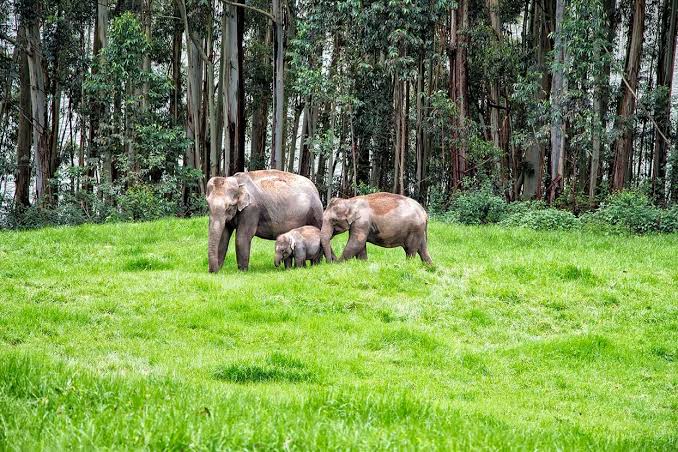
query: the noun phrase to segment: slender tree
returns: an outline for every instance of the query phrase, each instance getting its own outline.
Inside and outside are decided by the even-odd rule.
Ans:
[[[644,32],[645,28],[645,0],[635,0],[632,16],[630,22],[626,61],[621,83],[621,94],[617,112],[617,128],[620,132],[620,136],[616,141],[614,149],[614,156],[612,188],[618,191],[624,188],[628,179],[629,165],[633,143],[633,129],[631,124],[636,104],[636,98]]]
[[[553,72],[551,90],[552,117],[551,122],[551,181],[549,193],[549,203],[552,203],[563,188],[564,178],[565,148],[565,124],[563,106],[563,102],[567,85],[567,79],[564,72],[565,58],[565,42],[563,42],[562,27],[566,4],[566,0],[556,0],[555,19],[556,26],[555,31]]]
[[[272,14],[274,18],[273,25],[274,29],[273,36],[274,58],[274,83],[273,108],[274,112],[273,127],[273,150],[271,154],[271,167],[277,169],[281,169],[284,162],[283,157],[284,95],[284,52],[283,47],[284,43],[283,20],[283,14],[281,0],[272,0]]]
[[[676,42],[678,30],[678,0],[664,0],[661,15],[660,40],[656,81],[656,86],[660,91],[660,98],[655,113],[655,120],[658,127],[655,129],[652,172],[651,178],[652,184],[652,190],[655,200],[662,202],[665,197],[666,170],[669,145],[667,138],[670,134],[668,130],[670,126],[671,106],[670,100],[673,84],[673,71],[675,62]]]
[[[26,207],[30,205],[30,199],[31,149],[32,131],[30,118],[32,113],[31,100],[30,79],[26,46],[26,39],[24,26],[22,22],[19,27],[18,34],[19,64],[19,84],[20,88],[19,117],[16,158],[17,162],[17,169],[15,183],[16,188],[14,198],[15,205]]]

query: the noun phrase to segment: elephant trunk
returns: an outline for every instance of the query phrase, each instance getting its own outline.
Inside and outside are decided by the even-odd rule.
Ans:
[[[209,272],[212,273],[219,271],[221,264],[219,260],[219,244],[224,230],[225,224],[224,222],[210,218],[208,237],[208,258]]]
[[[274,264],[276,268],[279,267],[282,261],[282,253],[276,251],[275,256]]]
[[[324,255],[327,262],[332,262],[335,258],[334,254],[331,247],[331,241],[333,234],[333,228],[329,221],[324,221],[322,227],[320,237]]]

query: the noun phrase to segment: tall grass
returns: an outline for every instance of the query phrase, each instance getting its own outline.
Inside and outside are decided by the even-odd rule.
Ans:
[[[434,267],[404,259],[404,251],[369,247],[369,260],[286,271],[273,268],[273,243],[255,239],[250,273],[237,273],[232,248],[221,273],[207,274],[206,218],[0,233],[0,450],[71,449],[441,449],[675,449],[678,428],[676,355],[678,323],[678,236],[649,237],[607,236],[577,232],[548,232],[432,224],[429,231]]]

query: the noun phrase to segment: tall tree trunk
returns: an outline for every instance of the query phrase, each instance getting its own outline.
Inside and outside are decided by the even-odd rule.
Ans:
[[[26,207],[30,205],[29,193],[31,176],[31,167],[30,162],[32,131],[30,117],[32,113],[31,102],[31,95],[30,78],[27,55],[26,54],[26,36],[23,23],[21,23],[18,30],[18,38],[20,50],[19,55],[19,67],[20,103],[16,159],[17,157],[17,171],[15,181],[15,189],[14,202],[16,206]]]
[[[669,137],[671,106],[671,96],[676,47],[676,41],[678,29],[678,0],[665,0],[661,18],[659,57],[657,75],[657,88],[665,88],[666,94],[659,100],[655,113],[655,120],[660,130],[655,130],[654,145],[652,164],[652,190],[655,200],[659,202],[665,202],[665,191],[667,158],[669,145],[663,137]]]
[[[395,132],[394,147],[394,155],[393,188],[392,193],[403,194],[404,190],[401,184],[402,162],[401,156],[404,152],[404,143],[407,139],[404,135],[405,114],[404,109],[405,86],[406,82],[400,79],[398,75],[395,75],[393,100],[394,110],[394,128]]]
[[[39,20],[40,13],[39,6],[35,5],[36,15],[26,22],[27,49],[29,73],[31,88],[31,98],[34,148],[35,154],[34,160],[36,171],[36,197],[40,203],[51,204],[50,179],[52,175],[50,171],[51,162],[49,132],[47,125],[47,107],[46,88],[41,37],[41,32]]]
[[[255,169],[261,169],[265,168],[267,163],[265,157],[266,151],[268,120],[268,113],[271,97],[271,88],[272,84],[268,77],[255,77],[253,82],[254,86],[252,95],[254,108],[252,115],[251,144],[250,153],[250,170]],[[258,31],[257,37],[259,41],[263,42],[267,49],[271,39],[271,30],[267,22],[265,26],[261,26]],[[262,66],[270,65],[270,57],[267,56],[257,63]],[[257,71],[260,73],[264,71]]]
[[[146,39],[150,42],[152,38],[152,0],[143,0],[142,15],[142,23]],[[148,109],[150,85],[148,81],[145,81],[142,88],[142,102],[141,107],[144,112]],[[151,57],[149,52],[146,52],[143,57],[142,66],[143,72],[147,74],[151,72]]]
[[[499,81],[495,79],[490,81],[489,105],[490,115],[490,129],[492,141],[496,148],[501,150],[501,155],[496,159],[495,166],[499,180],[499,188],[502,193],[507,193],[507,181],[509,172],[507,155],[508,149],[505,139],[507,137],[505,123],[505,116],[502,112],[500,101],[500,90]],[[501,45],[503,38],[501,19],[499,15],[499,0],[487,0],[487,4],[490,18],[490,22],[497,45]]]
[[[223,115],[225,119],[224,135],[225,157],[224,165],[226,174],[233,174],[244,169],[244,144],[243,123],[242,119],[243,109],[241,102],[243,93],[241,91],[243,81],[241,77],[242,71],[241,64],[242,60],[241,51],[242,40],[241,31],[241,25],[238,18],[242,14],[236,6],[225,5],[225,13],[222,19],[222,37],[227,41],[224,49],[226,54],[222,56],[222,64],[225,65],[224,72],[224,90]]]
[[[592,130],[592,148],[589,179],[589,205],[594,206],[596,202],[597,185],[600,162],[602,140],[602,136],[604,128],[604,120],[603,113],[601,109],[603,83],[606,83],[601,72],[596,74],[593,98],[593,112],[591,128]],[[594,60],[598,60],[601,56],[601,49],[597,42],[594,46]]]
[[[251,146],[250,157],[250,170],[261,169],[266,167],[265,154],[267,137],[268,117],[268,96],[262,93],[261,96],[255,104],[256,106],[252,118]]]
[[[238,107],[237,105],[238,130],[237,134],[238,146],[236,156],[236,161],[234,165],[234,172],[241,172],[245,170],[245,146],[246,130],[245,107],[245,89],[244,85],[245,81],[243,64],[244,60],[244,55],[243,44],[245,28],[244,15],[244,8],[238,8],[237,17],[237,43],[238,77]]]
[[[57,59],[55,63],[56,67],[54,80],[52,81],[51,88],[51,95],[52,99],[51,110],[51,117],[49,153],[49,168],[50,180],[55,174],[59,163],[58,159],[59,155],[59,129],[61,118],[61,105],[62,93],[60,85],[57,78],[59,64]],[[59,188],[55,186],[50,186],[51,193],[52,197],[57,196],[56,190]],[[58,51],[56,53],[55,59],[58,58]]]
[[[339,67],[339,59],[343,43],[342,42],[340,34],[336,33],[333,40],[333,45],[332,56],[330,61],[329,76],[329,80],[332,81],[336,78]],[[326,201],[329,202],[333,190],[334,168],[334,147],[332,146],[329,151],[328,160],[326,182]],[[329,102],[329,127],[332,132],[332,145],[334,145],[334,138],[338,135],[337,131],[338,127],[337,122],[337,104],[335,100]],[[341,146],[341,142],[339,142],[339,146]]]
[[[534,54],[534,70],[539,73],[539,87],[536,102],[541,102],[549,96],[551,86],[548,76],[549,70],[546,66],[546,54],[551,50],[549,19],[547,8],[547,0],[533,0],[530,20],[531,26],[530,39]],[[526,148],[524,166],[521,175],[523,185],[522,200],[539,199],[543,198],[543,178],[545,162],[545,148],[538,134],[535,125],[532,129],[532,143]]]
[[[101,116],[105,113],[98,102],[93,106],[89,124],[88,153],[88,158],[91,162],[87,166],[87,181],[85,185],[85,190],[90,190],[94,185],[89,183],[95,176],[96,164],[91,164],[98,159],[102,159],[104,155],[100,155],[99,143],[102,138],[102,131],[100,127]],[[99,58],[100,50],[107,46],[107,37],[110,7],[109,0],[101,0],[97,2],[92,52],[94,58]],[[110,175],[110,161],[101,161],[103,165],[109,168],[108,174]],[[102,166],[102,172],[101,177],[103,182],[105,170]],[[93,76],[96,72],[97,68],[93,65],[92,70]]]
[[[468,144],[466,128],[468,117],[468,80],[467,76],[468,66],[467,50],[468,46],[468,18],[469,0],[459,0],[456,9],[451,9],[449,16],[447,53],[449,61],[450,71],[448,82],[448,94],[450,98],[457,106],[457,115],[453,127],[450,166],[451,164],[450,190],[458,190],[466,173],[466,159]]]
[[[616,125],[620,135],[615,144],[612,187],[616,191],[622,190],[626,185],[630,158],[633,142],[633,128],[630,122],[635,109],[636,103],[634,94],[637,89],[644,31],[645,7],[645,0],[635,0],[633,14],[630,27],[626,62],[621,85],[621,94],[618,109],[618,120]]]
[[[304,107],[303,102],[298,100],[295,108],[294,119],[292,129],[290,135],[290,146],[288,147],[289,151],[287,158],[287,172],[294,172],[294,164],[296,156],[297,143],[299,138],[298,133],[300,120]]]
[[[315,125],[318,114],[318,107],[312,104],[311,96],[308,96],[304,104],[304,117],[302,123],[302,133],[301,156],[299,174],[309,178],[313,167],[313,162],[314,158],[309,141],[313,138],[315,131]]]
[[[425,176],[426,163],[425,158],[426,137],[423,126],[424,116],[424,75],[425,68],[423,55],[420,55],[418,69],[416,91],[416,180],[416,198],[420,201],[424,201],[426,195],[423,190],[423,183]]]
[[[170,114],[175,123],[179,123],[182,98],[182,49],[183,25],[180,21],[176,21],[173,33],[171,71],[173,84],[172,85],[170,99]],[[178,8],[175,4],[175,16],[179,16]]]
[[[219,150],[219,139],[216,137],[222,134],[222,130],[218,123],[217,103],[215,95],[215,82],[214,77],[215,73],[214,60],[214,37],[212,29],[213,18],[211,13],[208,18],[208,29],[206,42],[207,46],[206,59],[207,79],[209,130],[209,142],[210,146],[209,153],[209,177],[214,177],[220,174],[218,166],[219,162],[218,154]]]
[[[7,130],[5,119],[8,115],[12,99],[12,90],[14,79],[14,75],[10,72],[5,78],[2,86],[0,89],[0,124],[2,127],[3,132],[0,136],[0,140],[4,140]],[[25,52],[25,38],[21,38],[22,30],[17,30],[17,42],[23,42],[23,44],[15,44],[11,59],[6,55],[4,49],[2,54],[0,56],[18,67],[20,64],[20,52]],[[0,147],[4,142],[5,141],[0,141]]]
[[[564,72],[565,54],[565,43],[562,36],[562,24],[564,17],[565,4],[566,0],[556,0],[556,12],[555,16],[556,26],[554,44],[554,52],[553,73],[551,91],[551,107],[552,111],[551,128],[551,181],[549,193],[549,203],[553,203],[557,195],[562,192],[564,183],[565,141],[565,125],[563,104],[567,82]]]
[[[272,0],[272,12],[274,19],[274,36],[273,40],[274,48],[274,82],[273,107],[274,111],[273,124],[273,150],[271,154],[271,168],[278,169],[282,169],[283,159],[283,137],[284,115],[284,87],[283,82],[284,60],[284,54],[283,43],[284,39],[283,28],[283,15],[280,0]]]
[[[201,158],[204,141],[203,124],[203,120],[201,112],[202,104],[203,66],[203,59],[200,54],[201,50],[197,44],[199,41],[197,36],[193,35],[189,26],[184,0],[177,0],[177,5],[184,24],[184,29],[186,38],[187,58],[188,63],[187,72],[187,134],[189,139],[193,139],[193,148],[192,152],[187,149],[184,163],[186,166],[196,168],[204,171]],[[204,179],[202,177],[199,184],[200,193],[204,193]]]

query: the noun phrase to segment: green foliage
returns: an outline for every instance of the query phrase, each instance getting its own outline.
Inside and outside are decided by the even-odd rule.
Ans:
[[[537,230],[567,230],[579,228],[580,224],[579,219],[570,212],[551,208],[539,209],[532,209],[521,212],[514,212],[501,221],[501,225],[513,227],[525,227]]]
[[[430,215],[444,219],[450,221],[456,221],[449,215],[445,215],[447,210],[447,197],[445,192],[438,187],[434,186],[429,189],[428,197],[429,196],[428,202],[427,209]]]
[[[506,211],[507,215],[521,214],[525,214],[532,211],[537,210],[542,210],[548,208],[548,205],[543,201],[520,201],[516,202],[508,203]]]
[[[644,233],[658,231],[660,222],[661,214],[660,210],[652,205],[648,197],[643,193],[632,191],[624,191],[610,195],[607,199],[596,212],[591,215],[593,220],[624,228],[633,233]]]
[[[481,224],[496,223],[502,219],[506,211],[507,205],[506,201],[501,197],[493,194],[491,190],[487,188],[480,189],[482,190],[464,192],[457,195],[453,198],[449,215],[462,224],[475,225]]]
[[[506,227],[523,227],[539,230],[564,230],[577,229],[583,226],[588,230],[615,234],[630,232],[639,234],[656,232],[669,233],[678,232],[678,207],[667,209],[660,209],[652,205],[647,196],[639,192],[627,191],[609,196],[599,209],[593,212],[588,212],[578,217],[566,209],[549,207],[544,201],[533,201],[506,203],[501,197],[494,195],[488,187],[475,191],[467,191],[456,194],[448,206],[443,192],[431,190],[428,209],[432,216],[450,222],[474,225],[498,223]]]
[[[659,231],[666,233],[674,233],[678,232],[678,206],[673,206],[672,208],[661,211],[659,221]]]
[[[157,219],[174,213],[172,204],[167,202],[156,194],[151,187],[143,185],[133,186],[118,198],[119,212],[121,219],[132,221],[148,220]]]
[[[378,187],[374,187],[368,184],[361,182],[357,184],[356,190],[356,194],[359,195],[365,195],[378,192],[380,191]]]

